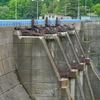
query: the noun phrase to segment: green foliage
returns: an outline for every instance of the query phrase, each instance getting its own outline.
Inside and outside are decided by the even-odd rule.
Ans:
[[[96,12],[97,15],[100,16],[100,8],[98,8]]]
[[[38,12],[39,16],[42,15],[42,11],[44,13],[53,13],[53,1],[54,1],[54,13],[61,14],[65,14],[65,4],[66,6],[66,15],[69,16],[73,17],[77,17],[78,5],[78,0],[60,0],[58,3],[58,0],[45,0],[44,1],[38,0],[39,1],[38,4]],[[17,18],[20,19],[29,19],[33,16],[35,16],[36,19],[37,13],[37,2],[36,2],[37,0],[33,1],[31,0],[17,0]],[[0,19],[15,19],[15,0],[0,0]],[[93,12],[99,16],[100,16],[100,0],[87,0],[87,10],[89,6]],[[81,6],[85,6],[85,2],[84,0],[80,0],[80,15],[85,15],[85,8]],[[71,5],[68,4],[71,3]],[[42,6],[43,7],[43,11],[42,8]],[[42,5],[43,3],[43,6]]]
[[[70,3],[70,5],[68,4],[66,9],[67,11],[67,16],[77,17],[78,5],[78,1],[76,0],[70,0],[71,5]]]
[[[86,69],[86,67],[83,68]]]
[[[95,4],[97,5],[92,6],[91,10],[95,12],[95,15],[96,13],[99,17],[100,15],[100,4]]]
[[[84,7],[80,7],[80,13],[81,17],[83,15],[85,15],[85,8]]]
[[[93,5],[93,0],[87,0],[87,6],[91,8]]]
[[[0,6],[0,19],[7,19],[7,14],[8,14],[10,10],[9,11],[9,7],[5,6]]]
[[[43,5],[43,13],[47,13],[47,6],[45,2]]]
[[[90,52],[90,54],[95,54],[97,52]]]
[[[100,66],[100,64],[97,65]]]
[[[91,10],[93,11],[97,11],[97,9],[100,9],[100,4],[95,4],[97,5],[92,6]]]
[[[90,59],[93,61],[93,58]]]
[[[88,40],[84,40],[84,42],[91,42]]]
[[[100,0],[93,0],[93,4],[95,4],[99,3],[100,5]]]
[[[76,74],[76,78],[77,77],[80,75]]]

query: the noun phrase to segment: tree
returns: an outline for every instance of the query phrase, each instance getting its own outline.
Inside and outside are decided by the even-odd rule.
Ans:
[[[97,11],[97,9],[100,9],[100,4],[95,4],[97,5],[92,6],[91,10],[92,8],[92,11]]]
[[[96,12],[97,15],[100,16],[100,8],[98,8]]]
[[[0,19],[7,19],[7,15],[9,12],[10,11],[8,6],[0,6]]]
[[[0,0],[0,6],[7,5],[10,0]]]
[[[99,17],[100,15],[100,9],[99,11],[100,7],[100,4],[95,4],[97,5],[92,6],[91,10],[95,12]]]
[[[43,5],[43,13],[47,13],[47,7],[45,2]]]
[[[35,16],[36,19],[37,5],[36,1],[33,1],[33,2],[30,0],[17,0],[17,18],[20,19],[29,19],[33,16]],[[10,12],[8,16],[9,19],[14,19],[15,17],[15,0],[10,0],[9,4]],[[41,12],[41,2],[39,2],[39,7],[38,5],[39,9],[38,12],[39,10],[39,16]]]
[[[53,13],[53,1],[54,1],[54,13],[61,14],[61,9],[63,12],[62,11],[63,15],[65,12],[65,4],[66,6],[66,14],[69,16],[75,17],[77,16],[78,4],[78,0],[60,0],[58,3],[58,0],[48,0],[44,0],[43,2],[40,0],[38,3],[38,15],[41,15],[42,13],[42,3],[43,5],[43,13]],[[17,0],[17,18],[20,19],[25,19],[29,18],[28,19],[32,17],[33,15],[36,19],[37,13],[37,5],[36,1],[38,0],[33,1],[31,0]],[[2,6],[0,9],[3,7],[3,9],[0,13],[1,13],[1,17],[0,18],[15,19],[15,0],[0,0],[0,6]],[[100,3],[100,0],[87,0],[87,6],[91,8],[91,10],[96,12],[98,14],[100,7],[99,8]],[[84,15],[84,8],[83,10],[82,6],[85,6],[85,0],[80,0],[80,11],[81,15]],[[70,3],[71,3],[71,5],[67,5]],[[6,7],[5,7],[2,5],[6,5]],[[97,4],[98,2],[99,4]],[[8,5],[8,9],[7,7]],[[5,10],[6,8],[6,12]],[[9,12],[8,10],[9,8]]]
[[[91,8],[93,5],[93,0],[88,0],[87,2],[87,6],[89,6]]]
[[[93,0],[93,4],[95,4],[99,3],[100,5],[100,0]]]
[[[66,12],[67,10],[67,15],[73,17],[77,17],[78,5],[78,1],[76,0],[70,0],[70,4],[71,2],[70,6],[68,3],[67,5]]]

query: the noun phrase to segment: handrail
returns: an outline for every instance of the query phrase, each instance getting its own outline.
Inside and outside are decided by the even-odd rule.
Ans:
[[[13,26],[26,25],[31,25],[31,20],[29,19],[27,20],[0,20],[0,27]],[[60,23],[66,23],[77,22],[81,22],[81,20],[79,19],[60,19],[60,21],[59,19]],[[41,25],[45,24],[45,19],[40,20],[39,18],[39,20],[35,20],[35,24]],[[49,20],[50,22],[50,24],[55,24],[56,22],[56,20],[54,18],[53,20]]]

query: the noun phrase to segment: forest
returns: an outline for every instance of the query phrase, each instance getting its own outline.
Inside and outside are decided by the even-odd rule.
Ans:
[[[37,9],[37,1],[38,1],[38,10],[39,16],[41,16],[45,14],[46,13],[53,13],[53,2],[54,4],[54,13],[59,14],[64,14],[65,16],[65,6],[66,8],[66,16],[70,16],[74,18],[77,18],[78,6],[78,0],[21,0],[17,0],[17,15],[17,19],[30,19],[33,15],[36,19]],[[92,14],[94,14],[100,16],[100,0],[79,0],[80,16],[87,16],[90,10],[91,15]],[[0,0],[0,19],[15,19],[15,2],[16,0]],[[85,4],[86,6],[86,11],[85,8]]]

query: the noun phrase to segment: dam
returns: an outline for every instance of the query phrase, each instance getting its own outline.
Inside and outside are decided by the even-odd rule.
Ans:
[[[100,42],[100,38],[99,40],[100,34],[100,23],[98,22],[82,22],[78,20],[75,21],[73,20],[67,23],[65,19],[59,20],[57,19],[50,22],[47,18],[44,24],[41,20],[39,26],[35,25],[35,22],[33,18],[32,20],[32,24],[30,21],[28,25],[25,21],[24,24],[20,25],[20,22],[11,25],[9,24],[2,24],[0,28],[0,100],[99,100],[100,98]]]

